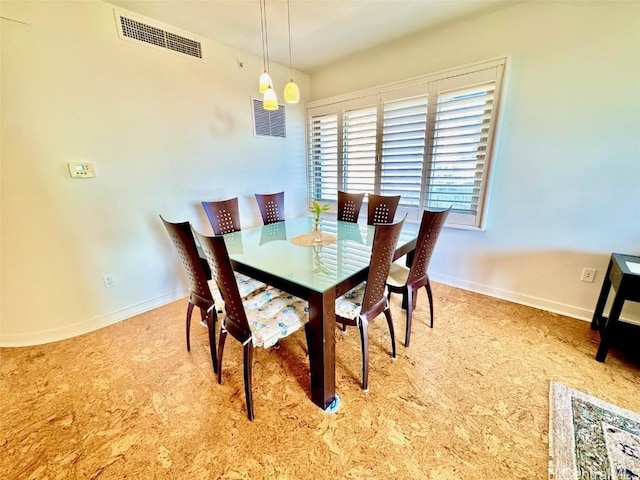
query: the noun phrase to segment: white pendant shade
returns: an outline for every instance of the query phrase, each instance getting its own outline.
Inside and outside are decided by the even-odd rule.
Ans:
[[[260,77],[259,84],[259,92],[263,94],[267,91],[268,88],[272,85],[272,81],[270,76],[266,70],[265,70]]]
[[[264,71],[260,77],[259,84],[259,91],[263,96],[263,109],[272,111],[278,110],[279,106],[277,96],[273,88],[273,82],[268,72],[269,68],[268,38],[267,27],[266,0],[260,0],[261,26]],[[284,98],[286,103],[297,104],[300,100],[300,92],[299,88],[292,79],[286,85],[284,91]],[[292,70],[291,63],[291,38],[290,15],[290,9],[289,0],[287,0],[288,41],[289,45],[289,69]]]
[[[286,85],[284,91],[284,98],[285,102],[293,104],[299,103],[300,99],[300,92],[299,88],[295,82],[291,79]]]
[[[278,110],[279,104],[278,106],[278,101],[277,96],[274,90],[270,85],[264,93],[263,100],[263,110]]]

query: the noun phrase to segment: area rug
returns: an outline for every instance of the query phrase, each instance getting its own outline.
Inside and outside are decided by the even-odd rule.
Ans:
[[[557,382],[552,382],[550,396],[550,417],[549,438],[550,450],[549,479],[556,480],[640,480],[640,415],[567,387]]]

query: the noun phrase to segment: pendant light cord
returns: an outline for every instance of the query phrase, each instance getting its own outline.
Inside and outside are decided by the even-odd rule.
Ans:
[[[269,56],[268,41],[267,19],[266,2],[266,0],[262,0],[264,4],[264,35],[265,39],[266,57],[266,64],[267,72],[269,72],[270,66]]]
[[[290,17],[290,4],[289,0],[287,0],[288,25],[288,29],[289,55],[289,57],[290,77],[292,77],[292,64],[291,57],[292,59],[291,50],[291,38]]]
[[[265,33],[266,25],[265,27],[266,21],[266,9],[265,0],[260,0],[260,4],[261,26],[261,38],[262,46],[263,66],[265,73],[267,70],[267,62],[265,52],[265,37],[266,39]]]

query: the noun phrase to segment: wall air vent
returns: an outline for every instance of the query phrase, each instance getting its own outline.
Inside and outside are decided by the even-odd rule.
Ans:
[[[285,106],[280,104],[278,110],[274,111],[268,111],[263,109],[262,104],[262,99],[252,99],[254,131],[255,136],[262,136],[282,138],[286,138]]]
[[[138,17],[123,11],[115,10],[116,21],[120,38],[168,50],[193,57],[203,59],[201,42],[192,34],[184,32],[179,32],[176,28],[171,31],[165,26],[142,17]]]

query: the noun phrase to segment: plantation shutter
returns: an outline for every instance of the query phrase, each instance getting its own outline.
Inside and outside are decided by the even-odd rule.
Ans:
[[[333,202],[337,201],[337,190],[357,192],[372,192],[375,187],[377,111],[378,95],[362,97],[351,101],[310,109],[308,113],[308,171],[310,196],[313,200]]]
[[[423,169],[424,167],[428,96],[426,84],[420,84],[409,89],[405,88],[384,94],[383,99],[381,155],[381,184],[380,193],[384,195],[401,195],[400,206],[418,209],[421,203]]]
[[[438,209],[451,207],[452,221],[460,225],[477,226],[481,225],[481,217],[488,173],[488,152],[495,121],[494,104],[498,73],[498,67],[472,72],[434,82],[432,86],[432,94],[435,99],[431,120],[426,161],[428,174],[425,179],[423,196],[426,200],[425,208]]]
[[[493,92],[496,85],[491,84],[481,88],[440,95],[437,101],[437,109],[429,180],[427,187],[428,206],[432,208],[447,208],[450,204],[453,210],[477,215],[479,205],[487,145],[487,138],[492,111]]]
[[[320,201],[337,200],[338,180],[338,113],[327,113],[320,111],[317,115],[312,115],[309,120],[308,143],[308,170],[309,190],[313,199]]]
[[[343,160],[342,169],[342,189],[347,192],[374,192],[376,184],[376,163],[377,113],[377,104],[370,106],[348,109],[344,112],[343,125],[342,156]]]
[[[487,189],[505,59],[499,59],[450,71],[312,103],[308,106],[309,130],[308,134],[310,199],[321,201],[337,201],[337,190],[402,196],[397,214],[419,219],[423,209],[452,208],[445,225],[463,228],[482,228],[486,204]]]

